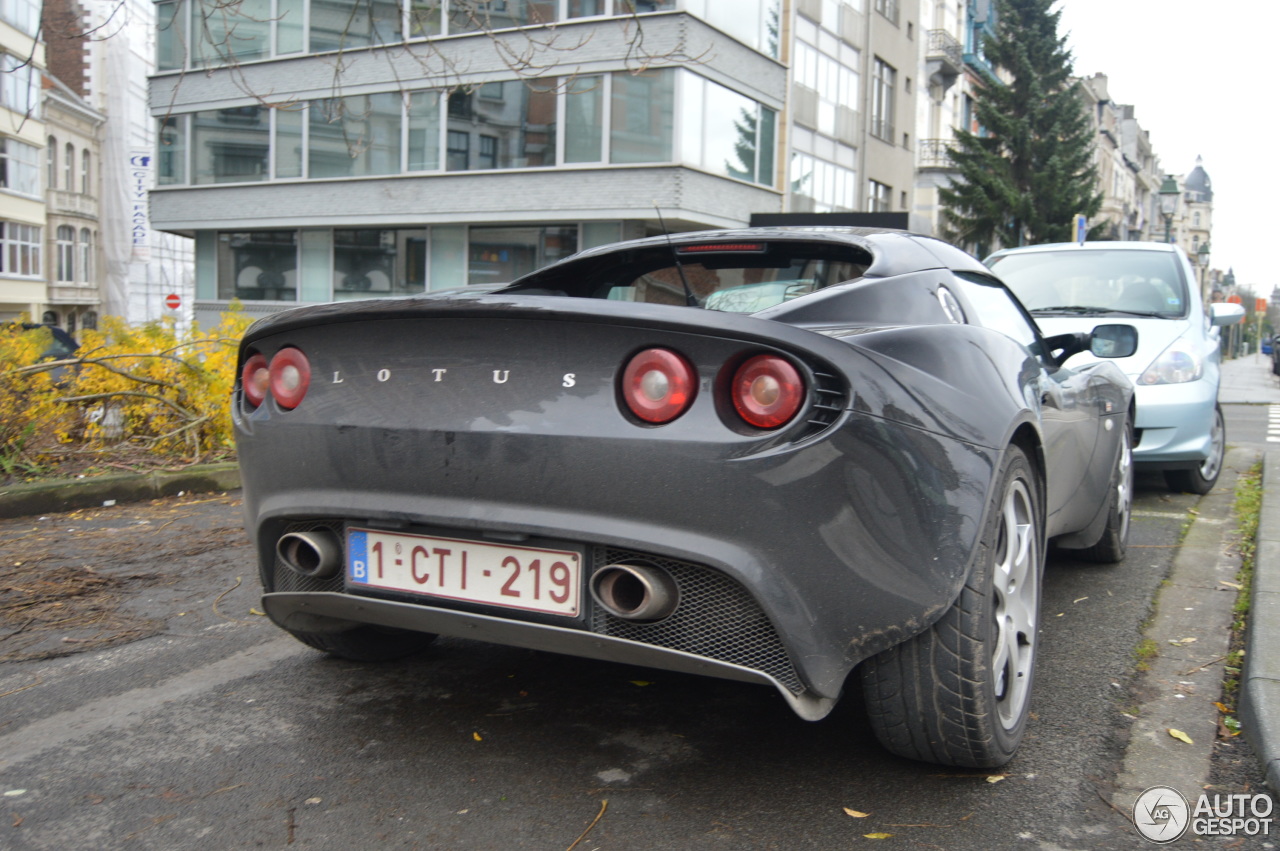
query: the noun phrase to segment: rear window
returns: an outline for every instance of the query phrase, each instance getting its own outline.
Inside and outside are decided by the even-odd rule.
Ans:
[[[857,248],[820,244],[759,242],[730,246],[686,245],[621,252],[616,257],[594,258],[577,265],[571,262],[527,282],[541,291],[561,290],[565,295],[654,304],[689,305],[686,287],[701,308],[734,313],[755,313],[827,287],[862,277],[872,258]],[[526,288],[518,285],[512,291]]]
[[[1030,311],[1043,314],[1064,313],[1113,313],[1174,318],[1185,316],[1187,309],[1187,289],[1176,254],[1162,251],[1088,249],[1040,252],[1013,253],[992,259],[990,265]]]

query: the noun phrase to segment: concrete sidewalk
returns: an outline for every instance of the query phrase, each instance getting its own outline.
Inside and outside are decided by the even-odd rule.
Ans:
[[[1263,499],[1257,541],[1246,653],[1238,707],[1245,732],[1263,764],[1269,787],[1280,794],[1280,451],[1265,453],[1263,480]],[[1280,376],[1272,375],[1270,355],[1253,354],[1223,363],[1219,398],[1222,405],[1248,404],[1280,405]],[[1273,418],[1267,441],[1280,444],[1280,419]]]

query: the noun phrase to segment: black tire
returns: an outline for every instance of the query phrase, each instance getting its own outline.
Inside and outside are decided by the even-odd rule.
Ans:
[[[1029,711],[1036,648],[1044,545],[1037,475],[1024,452],[1011,446],[1000,470],[972,574],[954,603],[937,623],[921,634],[866,661],[861,668],[868,719],[882,745],[895,754],[913,759],[959,767],[994,768],[1009,762],[1022,740]]]
[[[1071,555],[1081,560],[1107,564],[1120,562],[1125,558],[1131,518],[1134,487],[1134,470],[1132,460],[1132,425],[1126,415],[1123,425],[1124,430],[1120,449],[1110,485],[1110,502],[1107,523],[1100,539],[1092,547],[1071,551]]]
[[[1214,421],[1211,432],[1211,449],[1210,456],[1198,466],[1190,469],[1166,470],[1164,474],[1167,486],[1172,490],[1200,494],[1207,494],[1214,488],[1222,469],[1226,451],[1225,422],[1220,406],[1215,405]]]
[[[287,630],[290,634],[306,645],[339,658],[361,662],[375,662],[388,661],[413,655],[423,650],[438,637],[434,634],[377,627],[365,625],[346,631],[334,633],[316,633]]]

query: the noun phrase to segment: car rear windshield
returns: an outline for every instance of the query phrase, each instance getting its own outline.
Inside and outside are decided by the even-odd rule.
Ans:
[[[760,242],[756,243],[689,245],[653,247],[567,263],[528,282],[540,291],[558,291],[574,296],[656,304],[689,305],[726,312],[754,313],[824,288],[861,277],[872,260],[869,254],[851,246],[821,244]],[[513,291],[527,288],[519,285]]]
[[[1083,249],[1039,252],[1016,252],[994,258],[990,265],[1031,312],[1040,314],[1111,313],[1172,318],[1185,316],[1187,311],[1187,290],[1176,254],[1164,251]]]

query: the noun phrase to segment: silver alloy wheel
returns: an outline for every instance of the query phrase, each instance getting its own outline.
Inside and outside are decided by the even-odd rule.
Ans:
[[[1216,480],[1222,464],[1225,453],[1225,426],[1220,408],[1215,408],[1214,421],[1210,437],[1211,443],[1211,452],[1200,468],[1200,476],[1205,480],[1210,482]]]
[[[1126,436],[1121,439],[1121,451],[1118,466],[1116,501],[1116,508],[1120,519],[1119,538],[1121,542],[1126,541],[1131,518],[1134,483],[1134,471],[1132,461],[1131,440]]]
[[[1001,510],[993,571],[995,634],[992,650],[991,669],[995,676],[994,686],[998,713],[1003,726],[1009,730],[1021,721],[1028,696],[1035,651],[1039,571],[1037,539],[1033,506],[1026,484],[1022,479],[1014,479],[1007,490]]]

